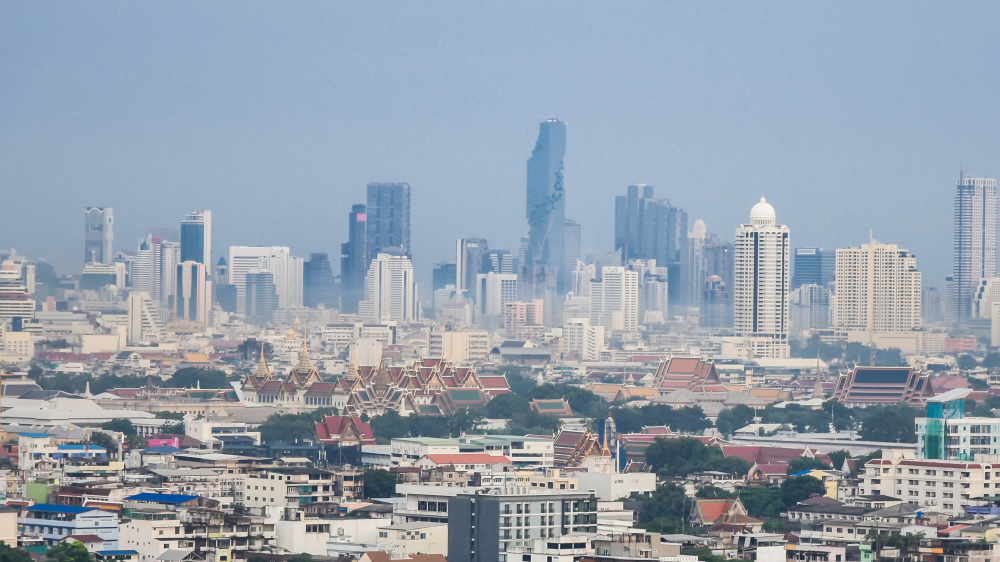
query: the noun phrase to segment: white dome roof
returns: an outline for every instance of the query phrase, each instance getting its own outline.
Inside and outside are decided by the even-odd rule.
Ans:
[[[692,237],[698,239],[704,239],[706,236],[706,225],[704,221],[699,219],[694,222],[691,233]]]
[[[768,203],[764,197],[761,197],[760,202],[755,205],[751,210],[750,217],[751,224],[756,225],[772,225],[776,223],[776,217],[774,208]]]

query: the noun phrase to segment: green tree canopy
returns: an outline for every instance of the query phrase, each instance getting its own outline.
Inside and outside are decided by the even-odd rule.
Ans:
[[[646,460],[650,467],[659,474],[666,476],[684,476],[697,471],[713,470],[736,474],[745,474],[751,469],[751,464],[741,458],[724,456],[721,449],[716,446],[707,446],[699,439],[688,437],[674,439],[657,438],[646,450]]]
[[[828,456],[831,460],[832,465],[835,470],[840,470],[843,465],[845,460],[851,457],[850,453],[845,450],[840,450],[829,453]]]
[[[785,506],[792,506],[803,500],[807,499],[815,494],[822,495],[826,495],[826,488],[822,481],[811,476],[793,476],[785,479],[781,485],[781,496]]]
[[[70,541],[66,542],[60,542],[48,550],[45,555],[48,559],[58,562],[92,562],[95,560],[84,544],[78,541]]]
[[[487,407],[487,412],[489,417],[497,419],[510,419],[516,414],[525,414],[531,411],[529,400],[520,395],[512,393],[505,393],[494,397],[490,401]]]
[[[131,421],[127,419],[116,418],[102,424],[101,429],[114,432],[119,432],[124,434],[127,436],[132,435],[136,435],[137,431]]]
[[[23,550],[11,546],[0,540],[0,562],[33,562],[30,554]]]
[[[698,490],[695,495],[699,498],[715,499],[716,498],[733,498],[737,497],[737,494],[726,491],[713,485],[709,485]]]
[[[164,384],[166,387],[183,388],[194,388],[200,385],[200,388],[209,389],[227,389],[231,387],[228,381],[226,373],[222,371],[189,367],[177,370]]]
[[[832,468],[829,464],[819,459],[801,456],[788,462],[786,470],[786,474],[796,474],[801,472],[815,469],[822,470],[828,470]]]
[[[741,404],[733,408],[721,410],[717,418],[715,424],[720,433],[726,436],[731,436],[733,432],[750,424],[753,420],[755,416],[754,410],[745,405]]]
[[[273,414],[262,424],[257,428],[261,433],[262,442],[268,443],[279,441],[292,441],[297,438],[310,438],[314,435],[316,422],[322,420],[324,416],[337,414],[336,409],[332,407],[325,407],[309,412],[305,412],[298,414]]]
[[[919,410],[900,404],[881,409],[872,409],[863,420],[859,433],[864,440],[892,443],[897,441],[905,443],[916,443],[915,426],[915,418],[920,415]]]
[[[396,495],[395,491],[396,479],[392,473],[386,470],[380,469],[366,469],[364,477],[364,494],[366,498],[381,498],[392,497]]]

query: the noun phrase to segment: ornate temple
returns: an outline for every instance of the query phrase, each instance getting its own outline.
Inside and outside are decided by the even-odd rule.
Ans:
[[[339,410],[343,409],[347,396],[345,389],[338,382],[324,382],[318,371],[310,359],[307,346],[303,343],[298,364],[283,378],[273,375],[262,352],[256,371],[244,379],[242,385],[242,393],[245,401],[273,405],[277,407],[305,410],[313,410],[325,407],[335,407]]]

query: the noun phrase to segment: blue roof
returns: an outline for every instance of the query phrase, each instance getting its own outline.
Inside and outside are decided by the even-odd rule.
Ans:
[[[63,450],[77,450],[82,451],[88,449],[94,451],[105,451],[107,450],[103,447],[95,445],[86,445],[72,444],[70,445],[58,445],[56,449]]]
[[[124,498],[128,500],[168,504],[178,504],[187,502],[198,498],[201,496],[189,495],[169,494],[147,493],[141,493],[136,495]]]
[[[60,513],[77,514],[95,510],[98,508],[90,507],[70,506],[51,504],[35,504],[26,508],[26,511],[30,511],[50,513]]]
[[[103,556],[109,556],[132,555],[139,555],[138,551],[132,550],[104,550],[102,551],[96,551],[96,554]]]
[[[18,435],[27,437],[38,438],[50,437],[50,435],[46,433],[36,433],[26,432],[24,433],[18,433]]]
[[[808,475],[814,469],[811,469],[803,471],[796,473],[790,475],[792,476],[799,476]]]

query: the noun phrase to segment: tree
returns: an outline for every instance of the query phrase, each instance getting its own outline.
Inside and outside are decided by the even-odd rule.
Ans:
[[[741,404],[733,408],[722,410],[719,414],[715,424],[720,433],[726,436],[730,436],[735,431],[747,426],[753,421],[755,415],[754,410],[745,405]]]
[[[101,429],[114,432],[119,432],[125,434],[126,436],[131,435],[137,435],[137,430],[129,419],[116,418],[102,424]]]
[[[311,554],[307,553],[300,553],[288,559],[288,562],[313,562],[314,560]]]
[[[298,414],[275,414],[268,417],[266,421],[258,427],[263,442],[268,443],[275,441],[292,441],[297,438],[311,438],[315,431],[315,423],[328,415],[336,415],[336,408],[326,407],[309,412],[305,412]]]
[[[741,501],[747,510],[749,515],[756,518],[770,518],[779,517],[781,512],[787,507],[782,499],[781,489],[776,486],[769,486],[749,486],[742,489],[739,495]]]
[[[110,455],[118,452],[118,442],[108,434],[101,431],[93,431],[90,436],[89,443],[104,448],[108,453]]]
[[[395,496],[396,477],[390,472],[382,469],[366,469],[364,477],[364,494],[366,498],[383,498]]]
[[[691,501],[686,496],[683,488],[671,481],[657,487],[651,496],[642,496],[637,499],[642,503],[639,512],[639,525],[651,532],[679,532],[681,528],[683,519],[686,515],[686,509],[691,505]]]
[[[996,368],[1000,367],[1000,353],[993,352],[986,355],[981,363],[982,366],[988,368]]]
[[[765,522],[762,528],[763,531],[767,532],[776,533],[780,533],[784,534],[785,530],[785,526],[783,521],[779,518],[773,518],[775,519],[770,519]]]
[[[957,358],[956,364],[960,370],[970,370],[976,368],[978,364],[975,358],[968,354],[963,354]]]
[[[487,412],[491,418],[502,419],[510,419],[516,414],[523,414],[531,411],[529,401],[523,396],[512,393],[505,393],[494,397],[490,401],[487,406]]]
[[[656,472],[665,476],[685,476],[693,472],[709,470],[715,470],[731,473],[746,474],[751,467],[750,463],[737,457],[725,457],[719,447],[706,445],[698,439],[689,437],[675,439],[658,438],[648,447],[645,454],[647,463]]]
[[[58,543],[47,551],[45,555],[48,559],[58,562],[92,562],[95,560],[83,543],[78,541],[67,541]]]
[[[200,386],[200,388],[210,389],[231,388],[226,373],[222,371],[189,367],[177,370],[165,383],[165,386],[177,388],[194,388]]]
[[[0,562],[32,562],[32,558],[26,551],[12,547],[3,541],[0,541]]]
[[[410,431],[410,426],[407,419],[394,410],[388,410],[383,414],[372,418],[370,422],[374,435],[378,438],[382,438],[390,440],[394,438],[399,438],[408,436]]]
[[[821,470],[828,470],[832,468],[829,464],[819,459],[806,457],[802,456],[789,461],[787,466],[786,473],[790,475],[814,469]]]
[[[457,437],[465,433],[475,432],[482,428],[485,423],[485,419],[482,410],[472,410],[464,408],[457,411],[446,419],[447,427],[450,435]]]
[[[125,448],[128,450],[139,450],[144,449],[148,447],[148,442],[142,437],[137,434],[126,436],[125,443]]]
[[[175,423],[164,424],[161,429],[162,434],[163,433],[181,435],[185,435],[185,424],[182,420],[181,422]]]
[[[712,485],[709,485],[697,491],[695,495],[699,498],[706,498],[710,499],[721,498],[735,498],[736,494],[728,492]]]
[[[863,419],[860,434],[862,439],[870,441],[916,443],[916,438],[914,421],[918,411],[905,405],[897,405],[883,409],[874,409]]]
[[[785,506],[792,506],[803,500],[807,499],[813,495],[825,495],[827,491],[825,486],[822,481],[811,476],[792,476],[784,480],[781,485],[781,498]]]

